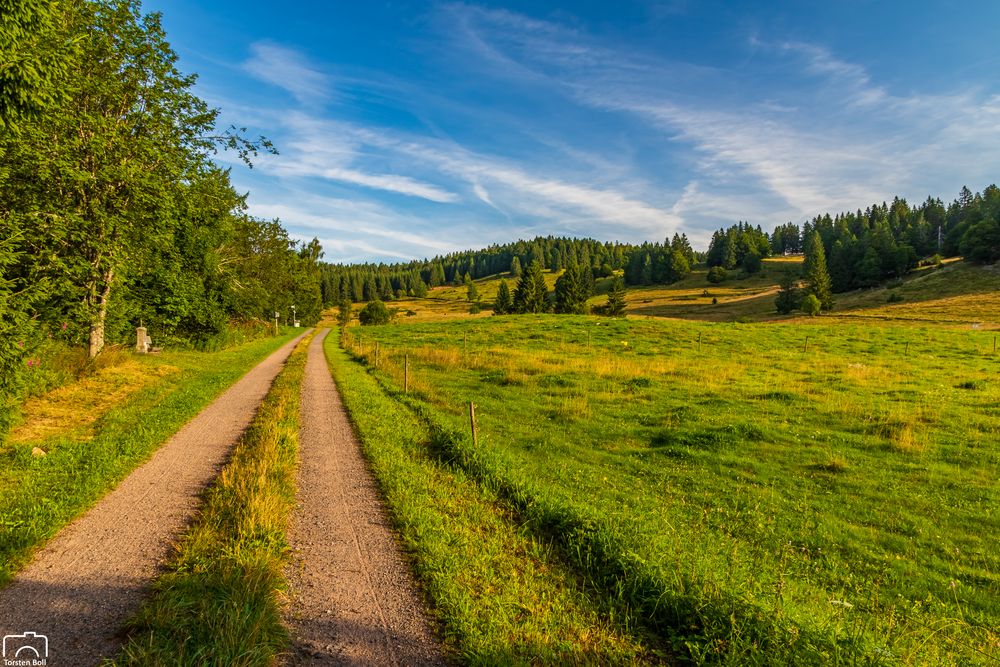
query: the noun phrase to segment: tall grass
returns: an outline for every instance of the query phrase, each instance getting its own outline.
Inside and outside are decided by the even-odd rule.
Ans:
[[[282,571],[288,556],[286,526],[295,501],[295,472],[297,463],[300,389],[310,336],[297,346],[263,402],[256,417],[233,451],[231,460],[208,491],[200,515],[179,544],[166,572],[157,580],[152,597],[130,623],[130,638],[116,663],[122,665],[223,665],[232,666],[271,665],[289,640],[281,621],[280,605],[285,583]]]

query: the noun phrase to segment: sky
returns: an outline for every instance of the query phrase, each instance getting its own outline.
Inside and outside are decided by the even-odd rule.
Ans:
[[[930,195],[950,202],[964,184],[976,192],[1000,178],[1000,2],[878,2],[867,0],[808,2],[641,0],[554,2],[432,2],[336,0],[320,2],[146,0],[144,11],[159,11],[183,72],[198,74],[197,94],[221,111],[221,121],[270,138],[280,154],[258,157],[251,171],[234,156],[220,155],[255,216],[280,219],[295,239],[320,238],[329,262],[406,261],[542,235],[571,236],[637,242],[686,233],[696,248],[705,249],[713,231],[744,220],[768,230],[787,221],[800,223],[820,213],[853,210],[901,196],[914,205]]]

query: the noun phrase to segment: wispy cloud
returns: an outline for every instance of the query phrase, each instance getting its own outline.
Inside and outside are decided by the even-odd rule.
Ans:
[[[251,45],[251,56],[243,65],[244,70],[259,79],[283,89],[292,94],[301,104],[312,105],[324,102],[329,98],[331,85],[328,77],[313,65],[299,52],[268,41],[260,41]]]

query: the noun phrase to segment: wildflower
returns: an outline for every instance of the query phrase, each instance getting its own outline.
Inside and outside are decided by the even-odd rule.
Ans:
[[[67,323],[65,322],[63,322],[61,326],[61,328],[64,332],[67,328]]]

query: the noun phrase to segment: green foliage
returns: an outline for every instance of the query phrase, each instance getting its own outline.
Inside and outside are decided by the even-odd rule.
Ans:
[[[625,313],[625,284],[623,278],[617,277],[612,281],[605,307],[605,314],[611,317],[623,317]]]
[[[765,257],[770,256],[772,249],[771,241],[758,225],[755,229],[748,223],[741,222],[725,230],[719,230],[714,233],[706,256],[706,262],[709,267],[719,266],[730,270],[742,266],[748,254],[755,254],[759,257]]]
[[[804,275],[806,281],[805,294],[815,296],[823,310],[830,310],[833,306],[832,288],[830,276],[827,271],[825,253],[819,233],[814,231],[807,239],[805,250]]]
[[[470,302],[474,302],[478,301],[479,297],[479,292],[477,287],[471,279],[467,273],[466,275],[465,284],[467,291],[467,298]]]
[[[0,131],[16,131],[20,122],[37,116],[61,101],[64,78],[77,54],[74,41],[65,28],[71,21],[73,2],[53,0],[0,0]]]
[[[761,272],[763,264],[761,257],[757,252],[753,251],[746,254],[742,262],[742,268],[745,273],[752,275]]]
[[[346,328],[351,322],[353,315],[352,308],[352,304],[349,298],[345,294],[341,299],[338,308],[338,319],[337,317],[338,326],[342,329]]]
[[[695,256],[686,235],[675,234],[672,239],[663,243],[645,243],[629,250],[629,258],[625,266],[624,280],[627,285],[669,284],[680,280],[690,273],[690,266],[695,262]]]
[[[821,312],[822,306],[820,300],[812,293],[806,293],[801,302],[800,308],[803,313],[812,316],[816,316]]]
[[[503,315],[513,313],[513,300],[506,280],[501,280],[498,289],[497,295],[493,307],[493,313],[496,315]]]
[[[513,313],[539,313],[544,312],[548,309],[547,294],[547,287],[545,283],[540,262],[536,260],[529,265],[528,271],[523,273],[516,286],[513,297]]]
[[[591,292],[589,282],[576,264],[571,264],[555,282],[555,312],[565,314],[585,314],[587,310],[587,301]]]
[[[726,269],[721,266],[713,266],[708,271],[706,277],[709,283],[719,284],[725,281],[728,276]]]
[[[775,306],[778,313],[783,314],[787,314],[800,308],[802,301],[802,295],[797,286],[797,281],[795,275],[790,271],[786,271],[782,276],[780,283],[779,291],[775,301]]]
[[[382,325],[389,323],[391,315],[385,304],[379,300],[372,300],[359,312],[359,321],[363,326]]]

